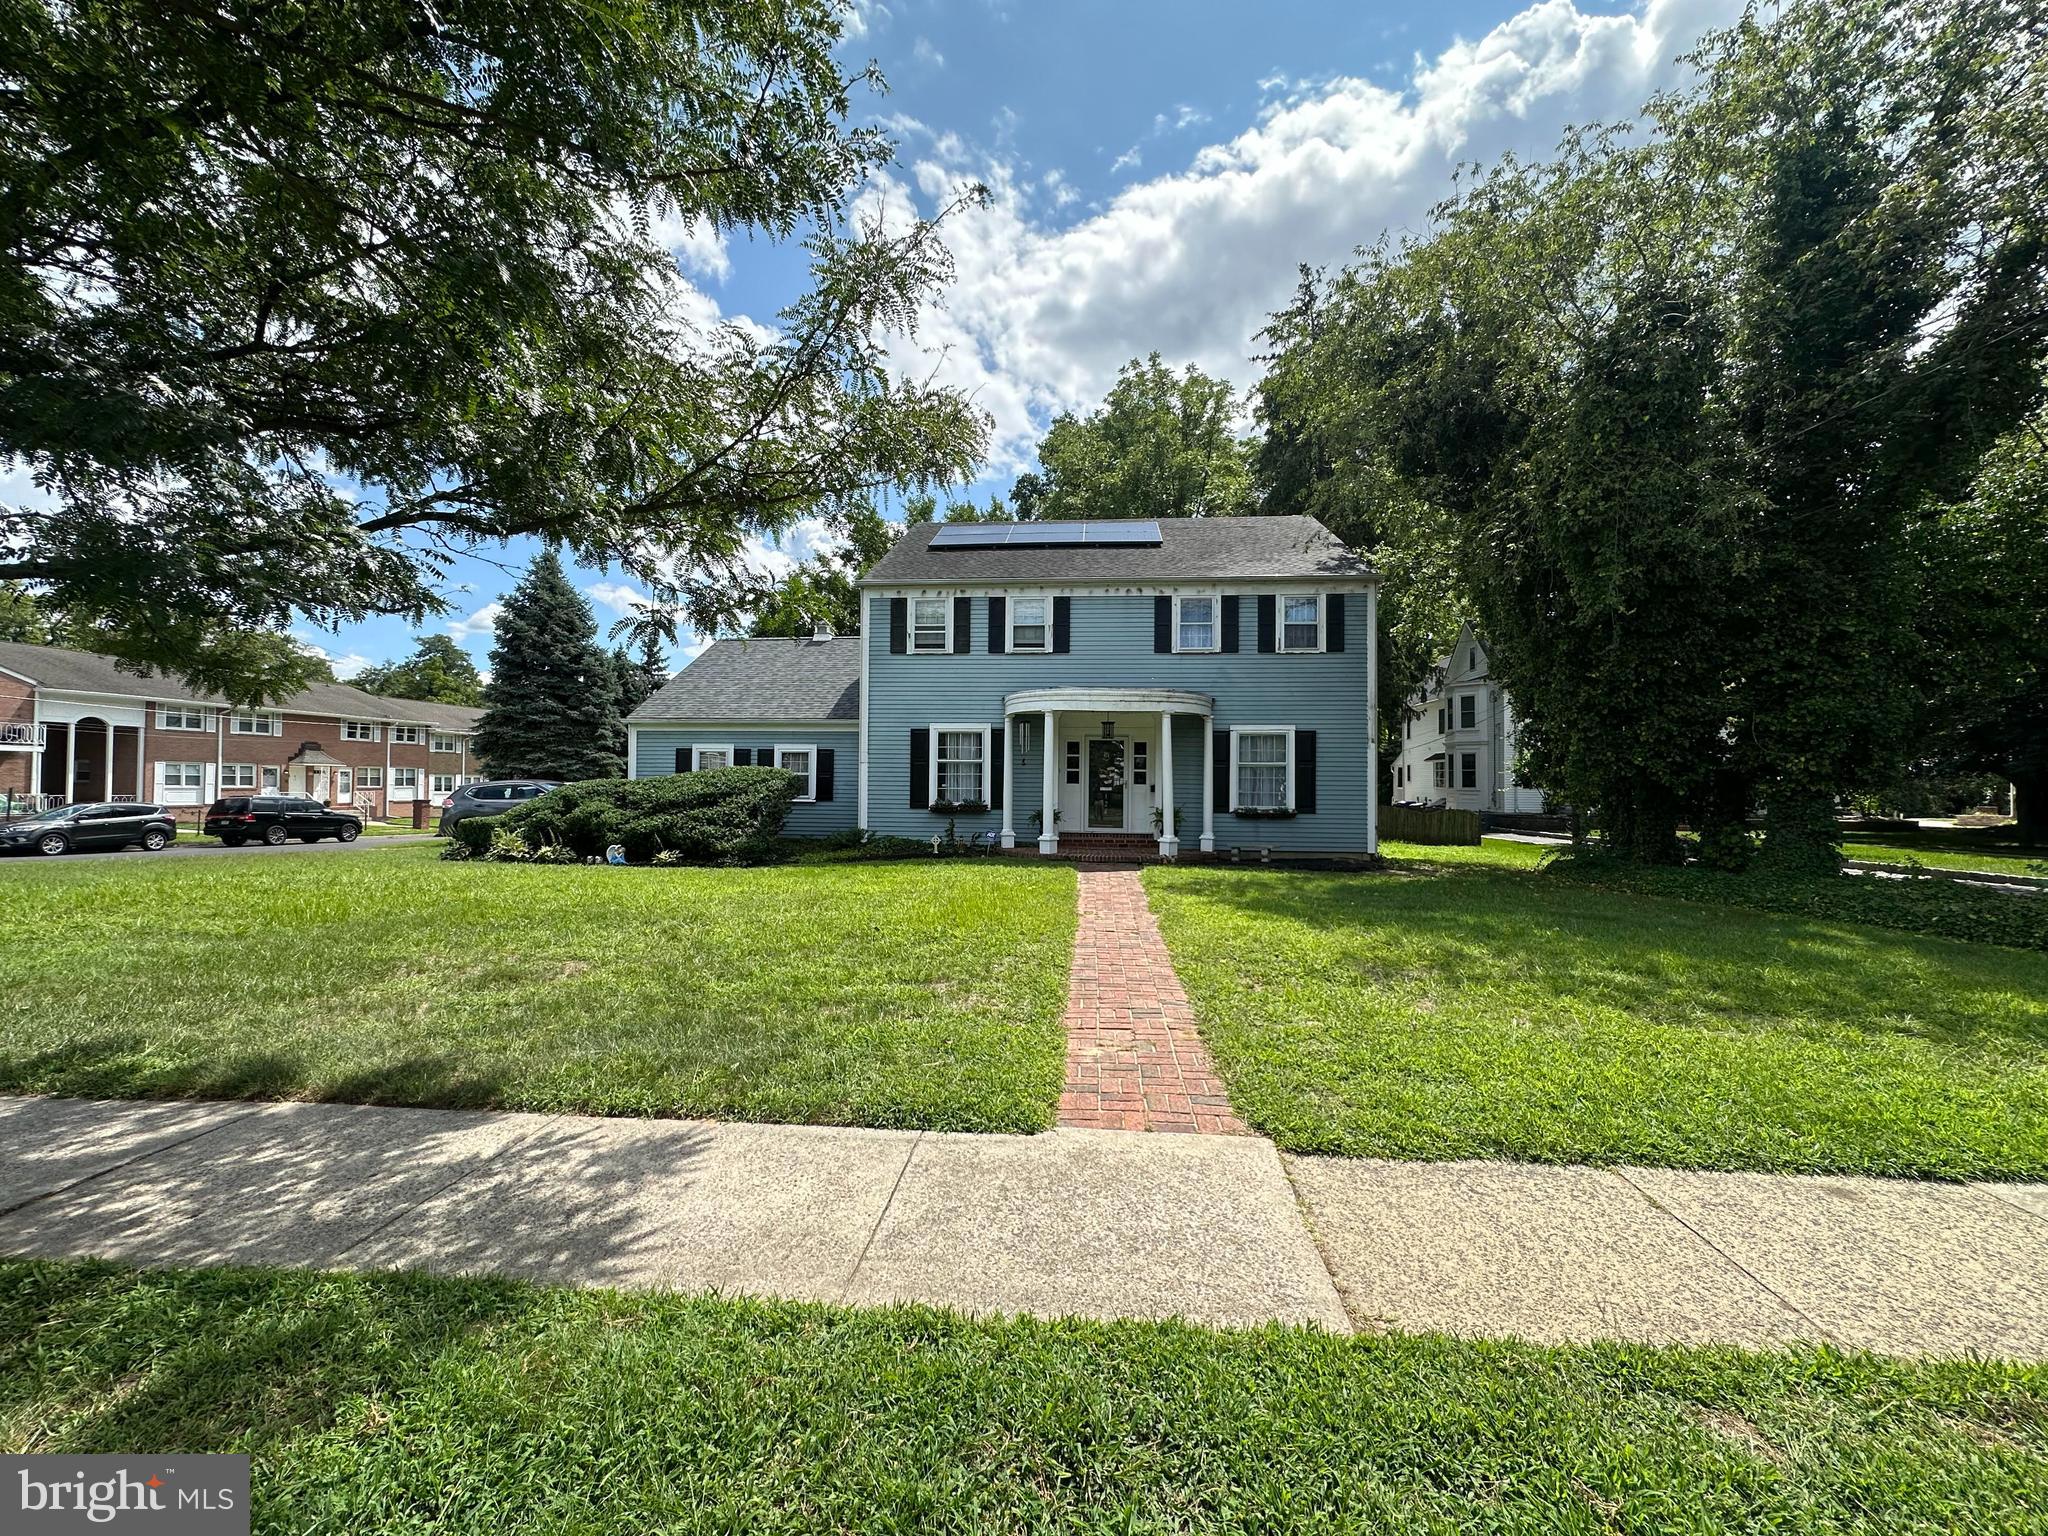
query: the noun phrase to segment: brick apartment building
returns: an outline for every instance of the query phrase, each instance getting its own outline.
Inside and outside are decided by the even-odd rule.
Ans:
[[[0,806],[126,799],[199,807],[234,791],[298,793],[374,815],[408,816],[417,800],[437,801],[461,783],[484,777],[471,745],[479,709],[381,697],[344,684],[316,684],[270,707],[243,710],[167,676],[141,677],[94,653],[0,641]]]

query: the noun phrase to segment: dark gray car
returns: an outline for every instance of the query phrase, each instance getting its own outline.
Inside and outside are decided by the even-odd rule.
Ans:
[[[443,809],[438,828],[440,835],[449,836],[459,823],[473,818],[497,816],[558,786],[561,781],[526,779],[511,779],[465,784],[456,789]]]
[[[162,850],[176,838],[176,824],[171,815],[155,804],[135,802],[100,802],[65,806],[10,821],[0,829],[0,850],[25,851],[32,849],[48,856],[70,851],[138,846],[150,851]]]

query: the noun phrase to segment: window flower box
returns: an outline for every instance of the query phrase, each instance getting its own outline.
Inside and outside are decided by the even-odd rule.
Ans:
[[[1262,808],[1247,808],[1235,809],[1231,814],[1242,819],[1294,819],[1298,813],[1294,810],[1282,807]]]
[[[930,804],[929,809],[933,814],[953,816],[986,814],[990,808],[985,801],[957,801],[935,800]]]

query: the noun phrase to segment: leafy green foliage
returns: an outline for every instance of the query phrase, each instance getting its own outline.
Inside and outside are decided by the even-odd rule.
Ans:
[[[536,557],[524,578],[506,600],[496,624],[491,669],[475,739],[477,753],[492,776],[573,780],[623,775],[623,735],[611,657],[596,644],[596,628],[588,602],[570,585],[556,556],[548,551]]]
[[[1190,363],[1178,376],[1155,354],[1126,364],[1098,409],[1083,418],[1065,411],[1053,421],[1037,452],[1042,473],[1021,475],[1011,496],[1015,516],[1025,519],[1110,518],[1171,518],[1243,514],[1252,508],[1247,444],[1237,436],[1235,392],[1226,381],[1210,378]]]
[[[150,1445],[254,1456],[259,1530],[392,1529],[418,1521],[423,1500],[444,1536],[500,1536],[544,1530],[727,1531],[802,1536],[821,1531],[1306,1533],[1373,1531],[1395,1536],[1683,1530],[1698,1536],[1785,1532],[2029,1531],[2048,1461],[2042,1418],[2048,1368],[1984,1360],[1912,1362],[1809,1346],[1768,1352],[1614,1344],[1564,1346],[1280,1328],[1211,1331],[1183,1324],[969,1317],[922,1307],[851,1309],[760,1299],[535,1287],[491,1278],[237,1270],[139,1271],[111,1264],[15,1260],[0,1266],[0,1445],[69,1455]]]
[[[493,837],[510,837],[534,851],[553,844],[581,857],[601,856],[614,844],[622,846],[629,861],[646,862],[667,853],[688,862],[732,865],[768,862],[778,851],[777,839],[802,781],[776,768],[736,767],[634,780],[603,780],[566,784],[499,817],[460,822],[455,831],[475,852],[490,853]]]
[[[987,420],[954,391],[888,374],[882,337],[910,328],[951,267],[933,223],[848,219],[848,199],[893,151],[880,129],[847,125],[855,85],[834,60],[848,12],[827,0],[633,0],[623,5],[386,0],[285,7],[249,0],[202,7],[20,0],[0,11],[9,100],[0,145],[0,452],[26,461],[44,497],[0,508],[0,578],[32,581],[76,621],[119,630],[131,659],[168,665],[237,696],[291,681],[250,668],[236,633],[437,611],[443,551],[529,534],[627,572],[655,596],[641,622],[670,639],[680,611],[702,632],[729,626],[763,595],[743,559],[746,541],[812,513],[834,516],[878,486],[954,480],[972,469]],[[678,228],[807,243],[811,281],[771,328],[708,320],[668,248]]]
[[[1747,813],[1765,812],[1764,858],[1788,868],[1831,869],[1835,799],[1891,781],[1910,748],[1905,666],[1915,565],[1906,531],[1917,506],[1967,486],[1986,447],[2036,408],[2048,353],[2048,230],[2037,188],[2048,180],[2048,40],[2017,0],[1858,0],[1757,13],[1701,50],[1698,88],[1651,103],[1648,134],[1575,133],[1549,165],[1503,161],[1462,187],[1426,237],[1377,248],[1278,317],[1262,477],[1278,497],[1352,496],[1387,482],[1389,543],[1429,570],[1429,548],[1448,549],[1499,676],[1523,714],[1526,772],[1560,801],[1595,810],[1610,847],[1647,864],[1678,860],[1677,824],[1688,817],[1724,861],[1740,862]]]
[[[900,532],[869,505],[856,508],[847,518],[845,543],[801,563],[778,583],[752,624],[755,636],[809,637],[820,623],[828,624],[835,633],[852,634],[860,632],[860,598],[857,582],[892,546]]]
[[[426,635],[419,639],[411,656],[401,661],[365,667],[350,680],[353,685],[380,696],[444,703],[473,707],[483,704],[483,681],[471,657],[448,635]]]

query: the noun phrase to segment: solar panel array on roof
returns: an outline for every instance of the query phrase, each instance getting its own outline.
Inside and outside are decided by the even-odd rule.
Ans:
[[[936,528],[929,547],[936,550],[1017,547],[1126,546],[1159,546],[1163,539],[1156,520],[1080,520],[1037,523],[948,523]]]

